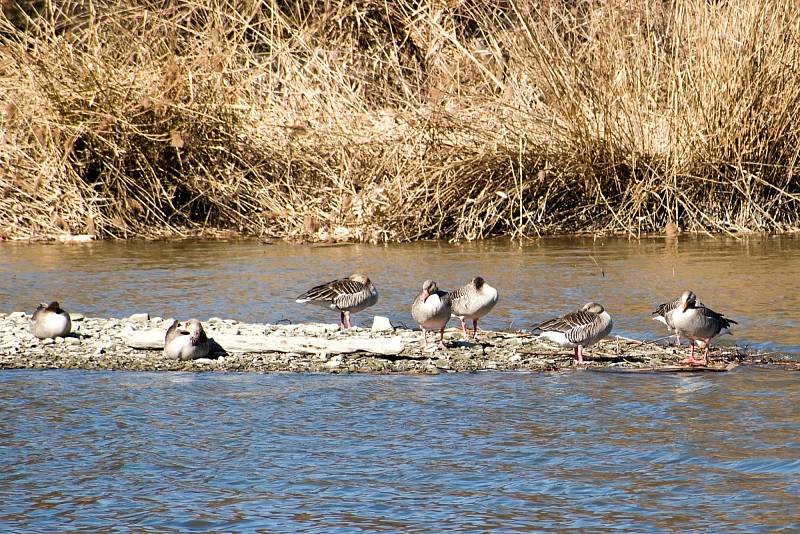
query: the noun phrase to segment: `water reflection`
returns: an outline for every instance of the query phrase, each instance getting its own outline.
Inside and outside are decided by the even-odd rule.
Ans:
[[[395,323],[411,325],[409,308],[422,280],[433,277],[443,288],[455,288],[479,272],[501,291],[501,302],[485,320],[488,328],[518,328],[597,299],[615,316],[615,333],[651,339],[668,333],[649,317],[656,304],[677,296],[685,287],[695,290],[703,302],[740,322],[733,336],[721,342],[800,353],[798,326],[800,263],[800,240],[791,236],[751,236],[737,240],[725,238],[681,239],[652,238],[635,241],[617,238],[544,239],[521,244],[504,240],[458,244],[424,242],[386,246],[359,245],[324,247],[262,244],[254,241],[230,242],[102,242],[86,245],[0,244],[0,309],[7,311],[22,309],[32,310],[39,301],[59,298],[69,309],[93,315],[122,317],[141,310],[160,316],[230,317],[248,321],[338,321],[336,316],[317,307],[298,305],[292,299],[312,285],[359,270],[369,273],[380,290],[381,300],[369,311],[390,316]],[[356,323],[369,324],[370,314],[355,314]]]

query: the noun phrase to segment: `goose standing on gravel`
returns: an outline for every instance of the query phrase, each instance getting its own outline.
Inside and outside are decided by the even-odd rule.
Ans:
[[[209,352],[209,341],[200,321],[196,319],[190,319],[182,323],[176,320],[168,329],[165,338],[164,355],[169,358],[185,361],[206,357]]]
[[[541,336],[563,347],[574,347],[574,353],[579,365],[583,364],[583,348],[591,346],[609,335],[613,327],[613,319],[601,304],[590,302],[583,306],[581,310],[571,312],[560,317],[548,320],[534,326],[534,331],[539,330]]]
[[[411,312],[413,318],[421,328],[423,335],[422,344],[425,349],[427,346],[427,331],[439,331],[440,337],[438,347],[444,350],[443,337],[444,329],[451,316],[452,310],[450,296],[447,292],[438,289],[436,282],[427,279],[423,284],[421,293],[418,295],[412,305]]]
[[[452,307],[452,316],[459,318],[465,337],[469,338],[466,326],[466,321],[471,320],[473,324],[473,338],[477,339],[478,326],[477,325],[479,319],[489,313],[498,301],[499,295],[497,290],[486,282],[482,277],[479,276],[472,279],[471,282],[457,289],[451,293]]]
[[[699,303],[695,294],[687,289],[681,296],[679,304],[673,312],[671,319],[677,335],[682,335],[690,340],[691,350],[690,356],[680,363],[692,365],[707,365],[711,339],[722,333],[729,333],[730,324],[738,324],[735,320],[729,319]],[[695,341],[702,341],[705,346],[701,360],[695,359]]]
[[[676,345],[680,346],[680,334],[675,329],[672,318],[675,311],[681,304],[681,296],[669,302],[659,304],[655,311],[652,312],[653,320],[659,321],[675,334],[676,338]],[[697,304],[702,306],[702,304],[698,302]]]
[[[65,310],[61,308],[59,302],[54,301],[49,304],[41,303],[33,313],[30,323],[31,332],[36,338],[41,339],[60,337],[65,337],[71,332],[71,320],[70,316]]]
[[[296,298],[296,302],[301,303],[311,302],[340,312],[340,328],[345,329],[351,328],[350,315],[373,305],[378,301],[378,294],[377,290],[368,277],[362,274],[356,273],[344,279],[340,279],[316,286]]]

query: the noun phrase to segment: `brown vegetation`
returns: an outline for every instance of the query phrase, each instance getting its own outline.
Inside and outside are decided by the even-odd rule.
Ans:
[[[583,231],[628,233],[659,230],[672,220],[689,232],[785,231],[800,228],[800,184],[798,177],[800,86],[800,11],[793,0],[744,0],[740,2],[633,0],[378,1],[126,0],[5,2],[0,40],[0,238],[92,232],[102,237],[151,237],[232,231],[248,235],[319,239],[402,240],[430,237],[468,239],[504,234],[521,236]]]

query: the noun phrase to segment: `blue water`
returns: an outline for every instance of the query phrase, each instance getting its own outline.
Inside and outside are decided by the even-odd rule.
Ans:
[[[68,371],[5,371],[0,374],[0,522],[3,532],[101,531],[128,532],[478,532],[618,531],[635,532],[786,532],[800,530],[800,373],[742,368],[729,373],[694,375],[625,375],[580,371],[554,374],[488,373],[429,376],[367,376],[147,373]]]

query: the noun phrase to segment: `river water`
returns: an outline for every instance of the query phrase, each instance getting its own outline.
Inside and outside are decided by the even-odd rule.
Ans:
[[[800,527],[800,373],[750,368],[703,375],[627,375],[582,371],[543,374],[485,373],[427,376],[200,374],[67,371],[5,371],[0,374],[0,519],[3,532],[558,532],[796,532]]]
[[[164,532],[258,531],[263,532],[449,532],[486,531],[768,532],[800,530],[800,373],[750,368],[702,375],[626,375],[580,371],[560,373],[475,373],[431,377],[151,373],[68,371],[2,371],[0,379],[0,532],[103,531]],[[405,245],[318,247],[247,242],[99,243],[75,246],[0,243],[0,311],[31,310],[38,301],[58,298],[67,309],[89,315],[122,317],[141,311],[164,316],[228,317],[260,322],[338,320],[329,310],[295,304],[292,298],[315,283],[361,269],[371,275],[382,294],[373,312],[389,315],[394,322],[410,324],[408,308],[423,278],[433,277],[449,289],[479,273],[501,290],[502,300],[485,322],[489,328],[517,328],[597,299],[615,315],[615,332],[648,339],[667,333],[648,316],[655,305],[690,287],[707,304],[742,323],[724,342],[800,355],[799,310],[800,239],[758,236],[744,239],[544,240],[523,245],[502,241],[458,245],[419,243]],[[369,314],[361,313],[354,321],[369,324]]]
[[[361,270],[371,277],[382,295],[378,304],[353,318],[355,324],[370,325],[372,313],[388,315],[394,323],[411,326],[410,305],[426,277],[435,279],[443,289],[453,289],[479,274],[501,291],[501,302],[482,324],[489,328],[521,328],[576,308],[592,299],[602,303],[614,317],[616,333],[648,340],[668,334],[662,325],[651,320],[650,313],[658,303],[677,297],[684,289],[692,289],[706,305],[740,322],[732,336],[725,336],[720,343],[800,354],[800,237],[755,235],[740,239],[718,238],[655,238],[638,241],[616,238],[544,239],[523,244],[502,240],[463,244],[419,243],[384,246],[356,245],[334,246],[265,245],[256,241],[100,242],[84,245],[17,244],[0,242],[0,311],[33,310],[39,301],[58,299],[66,309],[94,316],[125,317],[137,311],[165,317],[234,318],[250,322],[305,321],[338,322],[338,314],[315,306],[296,304],[293,298],[314,285]]]

